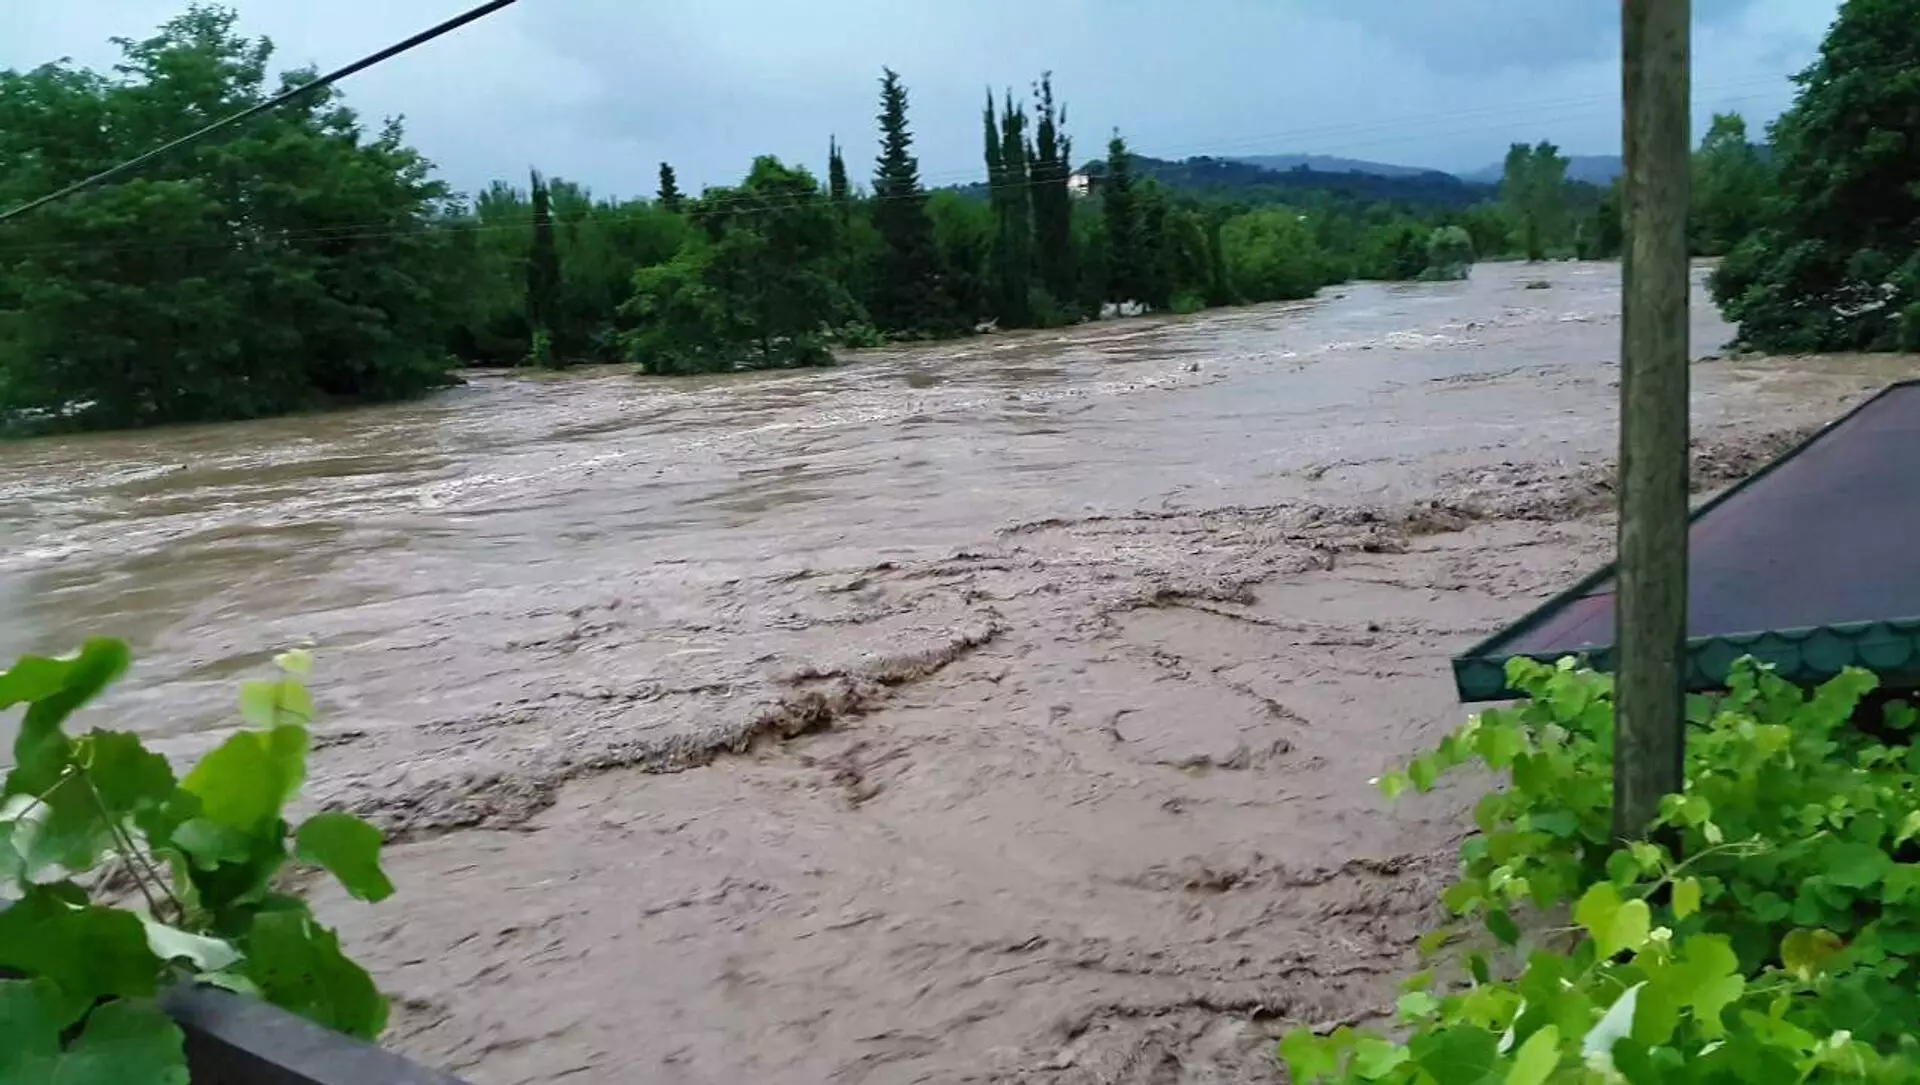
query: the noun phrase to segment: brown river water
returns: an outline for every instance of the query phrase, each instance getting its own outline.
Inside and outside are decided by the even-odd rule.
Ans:
[[[424,403],[258,423],[0,445],[0,653],[65,650],[90,632],[128,637],[138,663],[95,716],[140,730],[185,759],[233,726],[233,685],[288,645],[314,646],[322,712],[310,799],[368,815],[389,830],[394,900],[366,907],[315,884],[316,903],[397,1000],[388,1045],[480,1083],[1229,1082],[1276,1080],[1270,1040],[1289,1024],[1371,1020],[1389,1003],[1465,823],[1466,787],[1388,806],[1367,782],[1459,721],[1446,659],[1609,555],[1607,456],[1614,439],[1618,274],[1610,265],[1484,266],[1470,283],[1341,287],[1316,301],[869,353],[836,370],[663,383],[612,370],[543,380],[488,375]],[[1728,330],[1696,293],[1695,466],[1702,489],[1729,482],[1885,381],[1920,371],[1914,358],[1718,359]]]

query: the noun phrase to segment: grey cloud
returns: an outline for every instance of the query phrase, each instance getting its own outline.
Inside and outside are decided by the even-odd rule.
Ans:
[[[1411,0],[1306,0],[1302,9],[1353,24],[1412,53],[1434,72],[1473,73],[1505,68],[1533,71],[1616,55],[1619,47],[1620,5],[1617,0],[1449,0],[1445,3],[1422,3]],[[1752,6],[1756,0],[1693,0],[1696,33],[1722,25]]]
[[[841,138],[857,179],[870,173],[877,75],[888,64],[908,80],[924,176],[935,184],[978,178],[981,98],[986,86],[1023,88],[1048,68],[1069,105],[1078,155],[1097,155],[1115,126],[1141,151],[1159,156],[1314,151],[1463,169],[1497,160],[1509,140],[1551,138],[1573,152],[1606,153],[1618,149],[1617,3],[1600,0],[979,0],[964,3],[888,0],[525,0],[501,14],[352,80],[348,98],[368,115],[405,114],[410,135],[459,187],[473,188],[494,177],[522,178],[531,164],[615,195],[648,191],[659,160],[673,160],[686,185],[733,181],[757,152],[822,168],[829,134]],[[1837,0],[1697,0],[1701,100],[1767,117],[1786,100],[1785,74],[1803,64]],[[245,30],[275,38],[283,65],[334,65],[410,34],[469,1],[239,0]],[[24,66],[69,53],[96,67],[113,61],[108,34],[144,34],[185,0],[0,0],[0,65]]]

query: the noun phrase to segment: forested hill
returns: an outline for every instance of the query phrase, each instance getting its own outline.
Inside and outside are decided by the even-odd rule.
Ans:
[[[1497,184],[1469,181],[1441,171],[1410,170],[1394,175],[1359,170],[1335,171],[1303,165],[1278,170],[1249,161],[1203,156],[1174,161],[1136,154],[1131,156],[1134,178],[1155,180],[1182,195],[1254,205],[1299,202],[1304,195],[1317,194],[1360,204],[1386,203],[1414,210],[1459,210],[1498,198]],[[979,183],[953,188],[964,195],[986,200],[989,186]],[[1106,162],[1095,159],[1080,171],[1096,181],[1105,174]]]
[[[1496,185],[1465,181],[1453,175],[1435,170],[1393,177],[1364,171],[1333,172],[1301,166],[1279,171],[1239,160],[1201,156],[1174,162],[1135,155],[1135,176],[1151,177],[1178,191],[1251,203],[1288,202],[1307,192],[1320,192],[1368,203],[1384,202],[1415,208],[1463,208],[1496,198]],[[1097,178],[1105,163],[1092,163],[1086,171]]]

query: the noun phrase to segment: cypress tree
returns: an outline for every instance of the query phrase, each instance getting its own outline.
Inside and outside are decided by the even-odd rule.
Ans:
[[[1009,90],[1000,119],[1000,150],[998,156],[1001,176],[998,231],[996,239],[995,256],[999,316],[1002,323],[1010,328],[1032,324],[1030,297],[1032,256],[1032,223],[1024,110],[1015,107]],[[991,99],[989,95],[989,114],[991,118]]]
[[[919,176],[917,160],[911,151],[912,137],[907,118],[907,93],[896,72],[883,68],[879,121],[881,141],[873,189],[874,222],[882,244],[878,281],[873,295],[872,316],[884,330],[898,332],[943,330],[947,316],[940,287],[939,255]]]
[[[531,174],[532,240],[526,265],[526,309],[531,341],[529,358],[534,364],[546,366],[561,364],[553,348],[562,287],[560,264],[551,211],[551,193],[543,177],[536,169]]]
[[[1116,131],[1109,142],[1106,174],[1101,183],[1102,200],[1106,233],[1107,264],[1108,268],[1106,300],[1118,303],[1143,300],[1141,285],[1141,256],[1138,243],[1135,196],[1132,183],[1130,155],[1124,140]]]
[[[1070,304],[1077,294],[1071,232],[1071,197],[1068,185],[1072,171],[1070,141],[1061,130],[1065,122],[1064,108],[1056,108],[1050,73],[1044,73],[1036,89],[1035,141],[1030,172],[1031,197],[1037,266],[1042,286],[1060,304]]]
[[[828,172],[828,192],[830,200],[835,204],[844,208],[850,198],[850,189],[844,159],[836,137],[830,137]]]
[[[676,173],[670,164],[664,161],[659,164],[658,203],[667,210],[677,212],[682,209],[683,195],[677,184]]]

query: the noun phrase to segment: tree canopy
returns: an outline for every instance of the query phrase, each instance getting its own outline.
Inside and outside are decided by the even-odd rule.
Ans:
[[[450,364],[445,333],[458,295],[444,222],[447,192],[393,122],[369,133],[333,92],[321,91],[262,117],[227,138],[206,142],[159,163],[136,179],[83,192],[0,226],[0,420],[25,417],[91,426],[119,426],[250,417],[307,408],[333,401],[397,398],[445,383]],[[259,102],[311,73],[269,78],[272,44],[238,36],[231,11],[197,6],[143,40],[117,39],[124,57],[111,77],[61,64],[0,73],[0,204],[16,204],[160,145],[217,117]]]
[[[1794,103],[1771,127],[1769,195],[1760,202],[1757,229],[1734,246],[1713,278],[1712,290],[1744,343],[1757,349],[1786,352],[1920,348],[1920,135],[1920,0],[1846,0],[1811,66],[1796,77],[1800,90]]]

